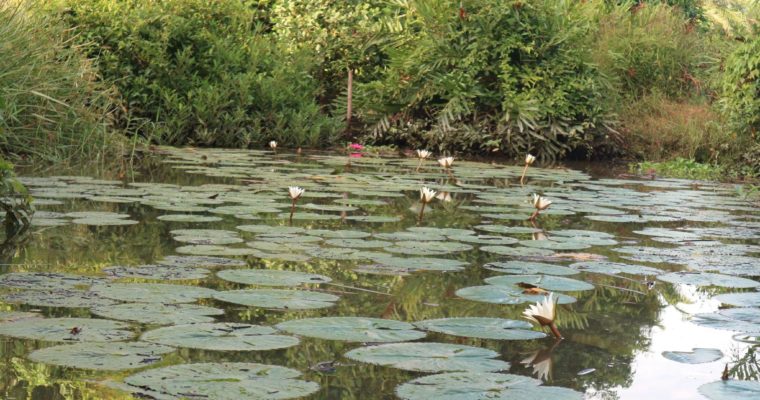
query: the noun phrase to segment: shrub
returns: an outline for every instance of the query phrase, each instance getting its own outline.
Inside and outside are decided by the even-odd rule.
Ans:
[[[14,1],[0,2],[0,35],[3,39],[0,45],[0,152],[24,155],[55,162],[87,159],[92,160],[112,159],[112,155],[119,149],[119,136],[107,133],[105,113],[111,103],[109,91],[99,84],[91,63],[78,49],[65,39],[66,31],[63,26],[37,12],[38,2]]]
[[[537,153],[544,158],[555,158],[604,136],[607,111],[604,105],[606,82],[590,62],[590,40],[593,28],[588,12],[591,5],[567,0],[514,1],[505,3],[482,0],[467,1],[465,9],[460,9],[461,2],[450,0],[407,0],[398,2],[397,17],[385,20],[388,38],[384,49],[389,60],[381,78],[357,87],[357,114],[372,127],[376,141],[403,141],[415,147],[427,147],[448,150],[460,149],[465,151],[500,150],[509,154]]]
[[[725,72],[723,80],[723,91],[720,103],[721,109],[727,118],[731,129],[739,135],[748,136],[756,140],[760,124],[760,35],[755,35],[753,39],[739,46],[728,58],[725,63]]]
[[[114,2],[110,0],[67,0],[66,21],[78,31],[78,40],[85,44],[92,43],[90,54],[98,57],[98,65],[105,80],[114,84],[118,89],[123,102],[123,112],[119,116],[119,125],[128,131],[141,134],[156,142],[168,144],[195,144],[221,146],[238,146],[261,145],[273,138],[285,145],[323,145],[331,141],[336,130],[337,122],[324,115],[315,100],[317,85],[309,74],[310,56],[307,52],[286,53],[267,35],[263,35],[267,21],[256,20],[261,16],[260,2],[187,0],[146,1],[134,0]]]

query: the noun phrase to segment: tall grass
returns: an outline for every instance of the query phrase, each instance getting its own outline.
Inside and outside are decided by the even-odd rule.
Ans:
[[[121,139],[120,135],[108,133],[106,113],[110,105],[109,92],[99,84],[90,61],[67,38],[71,37],[63,27],[35,10],[36,2],[21,0],[0,0],[0,118],[0,152],[54,162],[81,160],[95,160],[112,159]]]

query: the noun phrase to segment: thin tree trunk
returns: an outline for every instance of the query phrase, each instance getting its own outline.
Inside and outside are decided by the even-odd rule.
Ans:
[[[346,126],[346,130],[350,133],[351,126],[352,114],[353,80],[353,70],[350,68],[348,68],[348,72],[347,95],[347,105]]]

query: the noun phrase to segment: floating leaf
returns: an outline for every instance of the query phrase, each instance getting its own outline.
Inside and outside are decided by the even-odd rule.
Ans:
[[[394,343],[357,348],[345,354],[347,358],[358,361],[412,371],[429,372],[451,372],[456,371],[479,372],[489,372],[506,370],[510,368],[510,363],[492,359],[499,356],[499,353],[483,348],[461,345],[441,343]]]
[[[0,335],[28,339],[58,342],[101,342],[124,341],[131,339],[135,334],[128,329],[129,325],[125,323],[100,319],[76,318],[46,318],[44,319],[25,319],[12,322],[6,322],[0,323]]]
[[[586,282],[568,278],[548,275],[504,275],[487,278],[484,282],[494,285],[518,288],[517,287],[518,284],[525,283],[536,286],[543,289],[551,291],[578,291],[593,290],[594,286]]]
[[[713,362],[723,358],[723,354],[719,349],[707,348],[693,348],[691,352],[681,351],[668,351],[662,352],[663,357],[676,362],[688,364],[696,364]]]
[[[397,387],[396,394],[403,400],[479,400],[483,399],[496,400],[520,400],[541,399],[564,400],[579,400],[583,399],[583,394],[566,388],[547,386],[539,386],[541,381],[528,377],[510,374],[453,372],[426,376],[418,378]]]
[[[621,273],[635,275],[659,275],[665,272],[657,268],[647,266],[601,261],[592,261],[588,262],[573,263],[570,267],[584,272],[586,272],[615,275]]]
[[[214,245],[205,245],[201,244],[199,245],[191,245],[178,247],[176,251],[182,254],[216,256],[244,256],[253,254],[255,250],[247,248],[237,248]]]
[[[461,317],[463,318],[448,318],[420,321],[413,324],[421,329],[456,336],[469,337],[485,339],[504,340],[526,340],[542,338],[546,336],[543,332],[535,331],[531,329],[532,325],[525,321],[520,321],[507,319],[493,318]]]
[[[702,385],[698,389],[699,393],[711,400],[729,400],[756,399],[760,398],[760,382],[756,381],[721,380]]]
[[[713,297],[717,300],[720,301],[724,304],[726,304],[738,307],[760,307],[760,292],[746,292],[744,293],[731,293],[723,294]]]
[[[115,371],[120,370],[142,368],[161,361],[161,355],[175,351],[172,347],[149,343],[136,342],[128,343],[80,343],[54,346],[37,350],[31,353],[28,357],[33,361],[47,364],[91,370],[102,370]]]
[[[294,310],[313,309],[329,307],[333,306],[335,302],[340,298],[331,294],[300,290],[266,289],[250,289],[245,290],[221,291],[214,295],[215,299],[231,303],[249,306],[277,309],[285,309]]]
[[[179,285],[152,283],[112,283],[96,285],[91,288],[92,292],[104,297],[125,302],[152,303],[189,303],[194,302],[201,298],[211,298],[217,292],[211,289],[194,286]]]
[[[415,340],[425,337],[426,333],[415,330],[413,325],[400,321],[373,318],[351,317],[326,317],[322,318],[312,318],[292,320],[278,324],[276,328],[295,334],[310,337],[329,340],[337,340],[355,342],[369,342],[373,343],[388,342],[399,342]]]
[[[115,301],[101,296],[94,292],[77,290],[54,290],[52,291],[26,291],[6,294],[2,296],[3,301],[10,303],[16,303],[42,307],[89,308],[99,306],[107,306],[115,304]]]
[[[759,282],[744,278],[734,276],[711,273],[699,272],[673,272],[668,274],[658,275],[657,279],[674,284],[688,284],[698,286],[713,286],[735,288],[751,288],[760,286]]]
[[[455,295],[470,300],[498,304],[517,304],[529,302],[536,302],[541,301],[546,297],[543,295],[534,295],[524,294],[522,289],[492,285],[468,287],[457,290]],[[555,298],[559,304],[568,304],[577,301],[574,297],[562,294],[555,294]]]
[[[270,327],[255,325],[235,323],[199,323],[193,324],[171,326],[146,332],[141,336],[141,340],[170,346],[209,350],[230,351],[259,351],[285,348],[297,345],[300,341],[294,337],[276,334],[276,330]]]
[[[112,319],[137,322],[146,324],[165,325],[169,325],[211,322],[215,320],[212,316],[224,314],[224,310],[205,306],[189,304],[132,303],[123,303],[107,306],[99,306],[91,309],[93,314]]]
[[[328,277],[323,275],[313,274],[295,271],[262,269],[239,269],[235,270],[226,270],[218,272],[217,276],[222,279],[233,282],[251,285],[274,286],[297,286],[303,284],[313,284],[326,283],[332,280]]]
[[[52,290],[67,289],[86,288],[96,283],[103,283],[108,281],[106,279],[88,276],[62,273],[48,272],[13,272],[0,276],[0,286],[11,288],[41,290]]]
[[[484,268],[494,271],[503,273],[528,275],[533,274],[562,275],[573,275],[578,273],[578,271],[564,266],[545,263],[521,261],[508,261],[506,262],[496,262],[485,264]]]
[[[189,266],[151,265],[142,265],[140,266],[113,266],[104,268],[102,272],[110,277],[119,278],[136,278],[158,280],[195,280],[205,278],[211,271],[201,268]]]
[[[162,399],[186,399],[188,393],[192,393],[193,397],[220,400],[275,400],[306,397],[319,389],[319,385],[313,382],[296,379],[301,375],[298,371],[280,366],[251,363],[198,363],[178,365],[147,370],[125,378],[124,382],[137,391]]]

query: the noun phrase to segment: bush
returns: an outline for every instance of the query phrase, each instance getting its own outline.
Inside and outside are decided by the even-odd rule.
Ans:
[[[387,40],[383,49],[388,57],[381,78],[357,85],[357,115],[375,132],[371,139],[378,141],[400,141],[415,147],[426,147],[441,150],[489,151],[500,150],[511,155],[534,151],[544,158],[556,158],[575,148],[586,146],[605,137],[608,112],[604,102],[608,87],[604,78],[590,61],[591,40],[594,30],[590,13],[595,4],[564,0],[494,2],[486,0],[467,0],[465,9],[460,10],[461,2],[452,0],[409,0],[397,2],[396,18],[385,18]]]
[[[312,60],[307,52],[286,53],[264,32],[267,21],[256,20],[262,16],[260,2],[229,0],[211,2],[203,0],[130,1],[92,0],[65,0],[64,4],[71,8],[65,12],[67,22],[78,30],[77,39],[84,44],[91,44],[90,55],[98,57],[98,65],[105,80],[112,83],[118,88],[123,104],[118,125],[131,133],[138,133],[158,143],[224,146],[260,146],[272,138],[292,146],[301,145],[315,146],[329,143],[337,130],[337,122],[323,114],[315,99],[318,85],[308,73]]]
[[[112,155],[119,149],[120,136],[107,133],[105,112],[111,104],[110,93],[97,82],[97,77],[90,61],[75,47],[65,40],[66,31],[63,26],[37,12],[38,2],[14,1],[0,2],[0,35],[3,39],[0,45],[0,152],[24,155],[55,162],[78,160],[94,160],[113,159]]]
[[[727,59],[725,65],[725,72],[723,80],[723,91],[720,103],[722,110],[729,122],[729,126],[738,135],[750,137],[755,141],[760,127],[760,35],[755,35],[753,39],[739,46]]]

